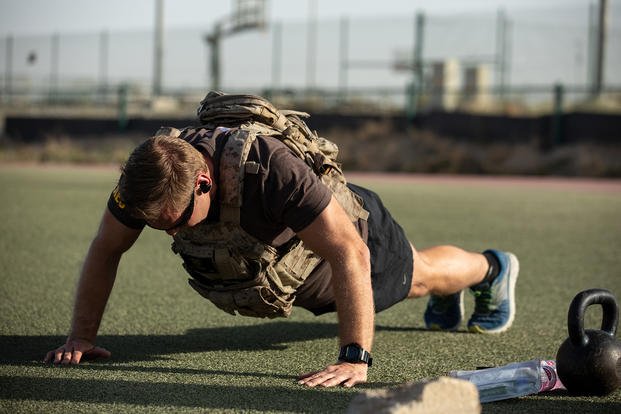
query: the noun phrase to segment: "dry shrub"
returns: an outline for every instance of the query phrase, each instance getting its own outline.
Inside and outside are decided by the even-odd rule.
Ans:
[[[515,144],[501,142],[490,144],[439,136],[430,132],[413,129],[409,130],[398,130],[388,121],[369,121],[356,130],[338,128],[328,131],[323,135],[335,142],[340,147],[339,158],[346,170],[416,172],[420,173],[542,175],[586,176],[599,177],[621,177],[621,148],[617,146],[607,146],[588,143],[562,145],[547,151],[541,150],[537,141],[531,140]]]
[[[128,136],[103,138],[99,137],[86,137],[78,139],[73,139],[65,135],[50,135],[41,143],[26,143],[4,140],[0,148],[0,161],[13,161],[53,163],[106,164],[111,163],[118,164],[124,162],[131,151],[142,138]]]
[[[335,129],[325,135],[340,147],[339,158],[346,170],[385,171],[414,172],[479,173],[483,172],[478,154],[469,150],[468,146],[445,139],[441,139],[428,132],[412,131],[399,131],[394,129],[389,121],[369,122],[357,130]]]
[[[543,152],[534,140],[516,144],[498,142],[489,144],[439,136],[428,131],[397,129],[389,120],[379,121],[369,121],[359,128],[354,129],[338,128],[321,132],[340,147],[339,160],[347,171],[380,171],[430,173],[474,174],[549,175],[606,177],[621,177],[621,147],[617,145],[606,146],[587,143],[563,145]],[[101,137],[83,137],[78,140],[64,135],[50,135],[42,144],[26,144],[0,140],[0,161],[22,161],[72,163],[122,163],[134,147],[146,137],[125,135]]]

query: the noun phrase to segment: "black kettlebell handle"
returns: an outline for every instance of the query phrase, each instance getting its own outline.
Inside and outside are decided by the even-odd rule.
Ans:
[[[587,307],[593,304],[601,304],[603,313],[601,329],[614,337],[617,327],[619,315],[619,310],[615,296],[609,291],[605,289],[590,289],[579,293],[573,300],[570,305],[568,313],[568,329],[570,340],[575,347],[582,347],[587,345],[589,341],[584,329],[584,315]]]

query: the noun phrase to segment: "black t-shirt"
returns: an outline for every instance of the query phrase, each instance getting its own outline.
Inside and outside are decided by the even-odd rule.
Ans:
[[[284,144],[274,137],[258,137],[252,144],[247,160],[257,162],[260,166],[257,174],[245,174],[243,196],[240,215],[241,227],[247,232],[258,239],[276,248],[289,241],[299,231],[310,225],[326,207],[330,201],[332,194],[307,165],[300,159]],[[332,303],[334,298],[330,284],[330,268],[327,262],[322,262],[297,291],[295,305],[311,309],[321,308]],[[212,144],[213,140],[205,139],[211,136],[212,131],[200,130],[184,139],[201,152],[213,157],[217,164],[218,149],[227,135],[226,129],[216,140],[216,149]],[[108,209],[122,223],[129,227],[139,229],[145,226],[144,221],[131,217],[128,213],[117,189],[114,189],[108,201]],[[217,220],[217,202],[213,205],[207,220]],[[218,172],[214,171],[214,179],[218,180]]]

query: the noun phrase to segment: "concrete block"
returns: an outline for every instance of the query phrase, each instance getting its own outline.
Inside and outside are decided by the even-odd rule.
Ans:
[[[458,379],[446,377],[441,377],[436,379],[420,382],[405,383],[399,387],[365,391],[354,397],[347,410],[347,414],[442,414],[449,413],[472,414],[481,414],[481,407],[477,390],[473,383]]]

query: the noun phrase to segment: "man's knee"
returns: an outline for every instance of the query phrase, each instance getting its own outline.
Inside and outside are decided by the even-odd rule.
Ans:
[[[423,283],[417,283],[417,282],[413,280],[412,283],[408,296],[408,298],[417,298],[425,296],[429,294],[430,293],[428,287]]]
[[[429,277],[430,269],[429,265],[425,257],[421,254],[412,246],[413,260],[413,272],[411,286],[408,296],[408,298],[414,298],[426,296],[430,293],[429,285],[428,281]]]

